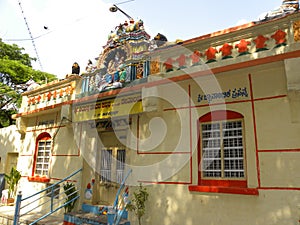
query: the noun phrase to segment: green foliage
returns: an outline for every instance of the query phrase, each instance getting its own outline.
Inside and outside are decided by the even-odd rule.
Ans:
[[[21,102],[21,94],[24,90],[24,85],[28,80],[32,79],[39,84],[43,84],[57,79],[56,76],[48,73],[35,70],[31,67],[31,61],[36,59],[30,57],[27,53],[23,53],[24,49],[19,47],[15,44],[11,45],[4,43],[0,37],[0,127],[12,125],[15,122],[11,119],[11,115],[17,112]]]
[[[139,225],[141,225],[141,219],[143,215],[144,215],[146,211],[145,204],[148,199],[149,195],[146,188],[141,185],[143,184],[140,184],[139,188],[133,193],[133,197],[130,201],[126,206],[126,208],[128,211],[132,211],[136,215],[138,219]]]
[[[35,70],[28,66],[23,64],[16,60],[2,59],[0,57],[0,73],[9,75],[10,78],[12,83],[17,84],[21,84],[25,83],[31,78],[36,82],[41,84],[46,82],[46,80],[48,81],[52,81],[58,78],[54,75],[48,73]]]
[[[21,173],[14,167],[12,167],[10,173],[11,174],[5,174],[5,179],[8,186],[8,197],[10,198],[14,198],[16,194],[17,189],[16,188],[20,179],[21,179]]]
[[[63,187],[64,189],[64,191],[67,197],[65,203],[68,203],[63,207],[65,208],[65,212],[70,212],[74,209],[76,201],[77,201],[78,191],[77,191],[74,183],[72,183],[66,182]],[[72,199],[77,198],[74,200]]]
[[[4,43],[0,37],[0,58],[3,59],[14,60],[18,61],[22,64],[31,67],[31,62],[32,60],[36,61],[36,59],[35,58],[31,58],[28,54],[24,53],[21,52],[25,50],[24,48],[20,48],[18,45],[14,44],[11,45],[9,44]]]

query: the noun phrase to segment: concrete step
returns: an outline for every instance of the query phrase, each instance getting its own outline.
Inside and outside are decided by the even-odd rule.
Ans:
[[[81,225],[85,224],[94,225],[107,225],[107,215],[98,215],[93,213],[81,211],[77,212],[66,213],[64,216],[64,225],[76,225],[80,224]],[[122,225],[130,225],[130,223],[128,220],[124,219],[122,219],[119,224]]]

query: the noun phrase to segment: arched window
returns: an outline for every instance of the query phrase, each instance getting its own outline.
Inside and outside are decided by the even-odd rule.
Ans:
[[[244,123],[242,115],[236,112],[223,110],[219,110],[208,113],[199,118],[199,166],[198,181],[199,185],[228,186],[245,187],[247,186],[245,166],[244,127],[243,123]]]
[[[36,141],[36,149],[34,157],[33,174],[33,176],[39,175],[40,176],[49,176],[50,156],[51,156],[52,140],[50,134],[49,134],[45,132],[39,135]]]

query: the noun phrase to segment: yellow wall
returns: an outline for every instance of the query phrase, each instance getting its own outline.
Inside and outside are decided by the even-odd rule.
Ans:
[[[287,94],[286,68],[282,61],[248,68],[201,77],[197,77],[191,80],[155,87],[156,93],[161,99],[155,112],[146,112],[133,119],[131,139],[136,147],[137,141],[140,149],[132,149],[130,157],[130,163],[134,169],[129,181],[133,184],[141,182],[146,186],[150,194],[146,215],[144,221],[150,224],[185,224],[189,225],[204,224],[241,224],[245,225],[262,224],[297,224],[300,217],[299,203],[300,197],[300,181],[298,173],[299,169],[300,123],[293,123],[291,119],[290,106]],[[197,122],[200,117],[211,111],[220,109],[238,112],[244,116],[244,136],[246,155],[246,167],[247,187],[259,189],[259,196],[251,196],[236,194],[193,192],[188,191],[189,182],[195,186],[198,182],[198,175]],[[205,94],[246,87],[249,97],[217,99],[208,106],[206,101],[197,102],[198,94]],[[190,160],[184,160],[188,151],[192,151],[192,175],[190,171]],[[195,106],[189,112],[189,91],[192,100],[190,104]],[[257,153],[260,171],[257,170]],[[170,154],[178,150],[181,154]],[[135,187],[131,187],[130,194],[134,191]],[[213,88],[207,88],[210,84],[214,84]],[[135,138],[139,132],[139,141]],[[257,149],[254,141],[257,137]],[[215,105],[213,103],[227,103]],[[191,121],[191,129],[188,128]],[[138,154],[133,153],[138,150]]]

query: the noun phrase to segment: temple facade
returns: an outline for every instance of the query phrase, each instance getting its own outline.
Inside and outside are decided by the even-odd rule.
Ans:
[[[20,111],[15,117],[17,121],[17,137],[20,148],[11,147],[1,159],[7,162],[13,159],[22,174],[19,188],[25,196],[36,192],[66,177],[74,171],[83,168],[82,174],[72,181],[81,188],[80,203],[95,205],[111,204],[122,180],[128,175],[126,182],[130,195],[140,183],[147,188],[149,196],[143,221],[147,224],[178,224],[195,225],[199,224],[290,225],[300,224],[300,137],[300,81],[299,77],[300,49],[300,15],[298,11],[278,17],[245,24],[187,40],[167,41],[164,35],[160,34],[151,39],[143,26],[143,21],[130,21],[120,25],[110,34],[96,65],[80,75],[71,74],[64,79],[50,83],[24,93]],[[138,224],[133,214],[129,214],[131,224]]]

